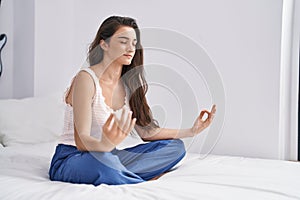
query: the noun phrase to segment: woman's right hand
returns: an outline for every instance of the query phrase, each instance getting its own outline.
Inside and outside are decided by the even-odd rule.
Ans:
[[[109,145],[112,149],[114,148],[125,139],[134,127],[136,122],[136,118],[132,119],[132,111],[128,111],[128,115],[125,108],[124,109],[123,107],[122,112],[120,119],[116,118],[116,114],[112,113],[111,114],[103,126],[102,131],[102,141],[105,145]]]

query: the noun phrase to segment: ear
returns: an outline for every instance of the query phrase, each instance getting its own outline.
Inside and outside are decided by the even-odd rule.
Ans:
[[[108,48],[108,44],[102,39],[100,42],[101,49],[102,48],[105,52]]]

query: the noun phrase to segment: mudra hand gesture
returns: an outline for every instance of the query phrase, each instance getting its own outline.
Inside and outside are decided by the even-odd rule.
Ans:
[[[132,118],[132,111],[127,112],[125,108],[124,107],[121,111],[121,116],[118,117],[117,115],[112,113],[107,120],[103,127],[103,135],[102,140],[108,145],[112,145],[112,147],[114,147],[121,143],[129,134],[132,130],[133,129],[136,122],[136,118]]]
[[[195,121],[192,128],[191,129],[193,136],[196,135],[202,131],[210,125],[213,119],[216,112],[216,105],[213,105],[211,110],[210,112],[206,110],[202,110],[200,113],[200,114]],[[205,119],[204,116],[206,112],[207,116]]]

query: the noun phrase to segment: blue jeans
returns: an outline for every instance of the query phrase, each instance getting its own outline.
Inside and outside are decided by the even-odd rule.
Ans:
[[[186,154],[183,142],[178,139],[173,140],[159,140],[120,150],[115,149],[110,152],[95,152],[79,151],[75,146],[62,144],[57,145],[56,150],[51,162],[49,173],[50,179],[54,181],[60,181],[76,183],[92,184],[96,186],[102,184],[102,183],[111,185],[140,183],[151,179],[169,170],[179,162]]]

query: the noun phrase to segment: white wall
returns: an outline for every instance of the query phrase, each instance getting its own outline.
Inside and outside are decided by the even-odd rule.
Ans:
[[[78,70],[80,63],[74,63],[74,53],[78,47],[76,46],[77,41],[73,36],[75,31],[80,31],[80,29],[75,29],[74,25],[76,21],[74,20],[73,13],[76,12],[73,8],[74,0],[63,0],[65,1],[57,0],[39,0],[35,2],[35,41],[35,79],[34,92],[35,96],[39,96],[44,95],[50,92],[64,91],[71,78],[74,74],[74,70]]]
[[[279,158],[279,119],[281,27],[282,0],[250,0],[246,1],[230,0],[192,1],[188,3],[176,4],[172,0],[143,2],[137,0],[125,1],[108,1],[88,0],[84,1],[74,0],[59,1],[39,0],[34,2],[34,40],[32,44],[34,48],[34,95],[38,96],[57,91],[61,91],[66,87],[72,76],[84,62],[88,44],[92,41],[101,22],[107,17],[113,14],[129,16],[136,18],[142,30],[148,27],[152,27],[170,30],[190,39],[199,46],[203,47],[221,75],[225,89],[226,99],[226,118],[221,137],[212,153],[219,154],[238,155],[267,158]],[[149,102],[156,116],[162,125],[175,128],[191,126],[200,109],[210,107],[213,102],[205,78],[195,72],[193,67],[178,55],[148,48],[145,52],[145,61],[150,89],[148,94]],[[193,141],[187,141],[190,150],[196,152],[202,152],[201,146],[209,129]],[[0,98],[9,97],[12,93],[9,86]],[[0,90],[2,94],[3,84],[0,82]],[[5,84],[9,85],[12,80],[6,80]],[[199,71],[203,70],[203,66],[197,66]],[[20,66],[13,65],[15,70]],[[142,39],[150,41],[142,35]],[[179,45],[181,41],[173,41]]]
[[[14,64],[13,77],[13,87],[14,89],[13,94],[15,98],[20,98],[34,95],[35,74],[34,73],[35,65],[34,61],[35,55],[34,47],[35,41],[35,26],[34,21],[35,17],[34,8],[34,0],[14,0],[14,22],[13,43],[14,47],[13,50],[13,59]]]
[[[0,78],[0,98],[20,98],[34,95],[34,38],[34,0],[13,0],[11,1],[3,1],[1,4],[0,32],[6,34],[8,39],[6,44],[2,51],[3,74]]]

